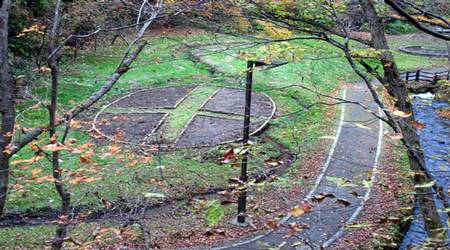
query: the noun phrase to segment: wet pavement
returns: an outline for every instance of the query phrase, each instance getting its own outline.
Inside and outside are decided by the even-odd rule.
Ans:
[[[374,173],[380,153],[383,133],[382,123],[369,112],[358,105],[346,104],[342,109],[343,113],[334,144],[330,152],[330,156],[325,165],[321,176],[309,195],[314,196],[321,193],[328,193],[334,196],[326,198],[316,204],[311,212],[297,218],[286,218],[285,224],[292,223],[305,224],[310,228],[288,240],[284,239],[288,232],[283,229],[252,237],[220,247],[214,249],[266,249],[286,241],[286,243],[282,249],[310,249],[309,244],[294,245],[302,239],[307,239],[308,243],[316,248],[322,246],[327,247],[343,234],[343,226],[353,221],[362,209],[362,204],[368,199],[370,192],[370,180],[375,177]],[[377,106],[363,83],[357,83],[346,88],[346,99],[363,103],[370,108],[371,112],[378,112]]]

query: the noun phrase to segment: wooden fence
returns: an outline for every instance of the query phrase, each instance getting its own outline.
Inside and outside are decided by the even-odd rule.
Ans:
[[[409,71],[401,73],[401,78],[407,81],[416,81],[429,82],[433,84],[437,83],[440,80],[450,80],[449,71],[435,72],[431,72],[418,69],[420,70],[413,71]]]

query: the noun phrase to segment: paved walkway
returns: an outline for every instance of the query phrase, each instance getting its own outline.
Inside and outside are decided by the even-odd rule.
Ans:
[[[376,177],[376,169],[382,146],[383,132],[383,126],[382,122],[360,106],[352,104],[342,105],[341,116],[335,140],[321,174],[317,180],[309,195],[310,197],[320,193],[331,193],[337,197],[331,198],[326,198],[315,206],[312,212],[297,218],[285,218],[286,223],[297,222],[309,224],[309,228],[297,236],[308,240],[310,244],[291,246],[295,243],[300,242],[299,238],[292,237],[288,240],[283,238],[288,232],[283,230],[273,231],[262,235],[254,236],[244,240],[237,241],[214,249],[266,249],[272,246],[277,246],[286,241],[288,242],[281,249],[319,249],[320,247],[329,248],[331,244],[343,234],[343,226],[355,220],[363,208],[363,203],[369,198],[372,180]],[[363,103],[373,111],[378,113],[377,105],[373,101],[369,92],[363,83],[358,83],[346,88],[344,94],[345,99]],[[361,184],[366,180],[366,185]]]

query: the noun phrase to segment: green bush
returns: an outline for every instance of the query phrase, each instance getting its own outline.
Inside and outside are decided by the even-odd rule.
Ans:
[[[416,33],[417,31],[417,29],[413,26],[405,22],[398,20],[394,20],[396,21],[391,22],[386,25],[386,30],[388,34],[398,35],[401,34],[405,34]]]

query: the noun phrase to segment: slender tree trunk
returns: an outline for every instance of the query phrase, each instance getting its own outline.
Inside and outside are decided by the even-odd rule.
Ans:
[[[9,159],[11,154],[8,151],[8,146],[10,145],[14,131],[15,119],[15,105],[14,100],[15,80],[10,71],[8,53],[8,29],[9,13],[12,0],[4,0],[0,10],[0,89],[0,111],[1,117],[0,140],[0,217],[3,216],[8,190],[9,168]]]
[[[382,51],[380,59],[384,70],[384,85],[391,96],[395,98],[395,105],[399,110],[412,115],[405,118],[400,118],[398,123],[403,135],[403,143],[406,145],[411,169],[416,173],[414,180],[416,184],[421,184],[432,181],[428,177],[426,165],[424,159],[424,155],[416,129],[413,125],[414,117],[411,103],[406,85],[402,79],[392,54],[389,50],[384,28],[381,19],[378,15],[372,2],[368,0],[360,0],[360,3],[365,13],[365,16],[368,23],[371,35],[371,42],[373,47]],[[435,203],[433,199],[433,193],[435,193],[431,186],[426,188],[416,188],[417,198],[420,204],[420,209],[424,219],[427,232],[429,236],[433,239],[441,240],[443,236],[442,232],[443,226],[440,220]]]
[[[52,30],[49,38],[48,53],[49,56],[48,61],[48,65],[51,70],[52,83],[51,88],[51,100],[49,108],[49,135],[53,143],[58,143],[57,137],[56,128],[59,123],[57,115],[58,101],[59,75],[59,65],[60,53],[53,53],[56,47],[56,43],[58,39],[61,19],[62,4],[62,0],[58,0],[56,4]],[[68,216],[70,207],[70,194],[65,187],[62,175],[62,169],[60,165],[60,152],[56,151],[52,153],[52,160],[53,174],[55,187],[61,199],[61,210],[60,217],[65,218]],[[61,249],[63,245],[66,236],[68,224],[64,222],[58,225],[57,231],[52,243],[52,249]]]
[[[51,138],[56,136],[56,127],[59,122],[58,119],[57,114],[59,79],[59,60],[60,54],[56,53],[48,59],[48,64],[51,71],[52,80],[51,91],[51,102],[49,108],[49,134]],[[63,183],[62,176],[62,170],[59,163],[60,155],[58,151],[52,153],[53,175],[55,179],[55,185],[58,192],[61,197],[62,203],[61,209],[63,214],[67,213],[69,208],[70,202],[70,195],[65,188]],[[55,10],[55,14],[52,32],[51,33],[48,48],[49,46],[49,55],[51,55],[53,51],[56,47],[56,42],[58,38],[59,34],[59,30],[61,19],[61,13],[62,1],[58,0],[56,4]],[[54,139],[56,144],[57,140]]]
[[[59,83],[58,79],[59,75],[59,63],[55,60],[56,61],[51,60],[51,63],[49,63],[52,73],[52,80],[51,103],[49,109],[50,120],[49,125],[49,134],[51,138],[56,135],[56,127],[58,123],[57,112],[57,107],[58,87]],[[53,176],[55,180],[55,187],[57,191],[61,198],[62,205],[61,206],[61,212],[64,216],[69,212],[70,200],[70,195],[65,188],[62,176],[62,169],[59,162],[60,156],[60,152],[56,151],[52,153],[52,158]]]

